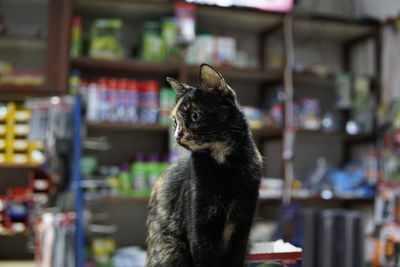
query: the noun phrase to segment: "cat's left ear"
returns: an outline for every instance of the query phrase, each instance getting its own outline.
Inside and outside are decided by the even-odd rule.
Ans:
[[[208,64],[202,64],[200,67],[200,86],[202,90],[212,91],[213,90],[220,90],[223,94],[227,94],[229,89],[224,79],[220,73]]]
[[[173,89],[174,89],[177,94],[180,95],[184,94],[186,91],[190,89],[191,88],[187,85],[178,81],[175,79],[170,77],[166,77],[167,82],[169,83],[172,88]]]

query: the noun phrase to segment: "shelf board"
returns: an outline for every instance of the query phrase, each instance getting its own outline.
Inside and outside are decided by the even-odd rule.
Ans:
[[[283,133],[281,129],[271,128],[263,128],[259,129],[252,129],[252,132],[255,138],[264,138],[268,139],[281,138]]]
[[[146,73],[159,74],[166,75],[177,74],[180,68],[181,64],[176,62],[149,62],[136,59],[112,60],[101,59],[97,59],[86,57],[77,58],[71,59],[71,65],[74,67],[90,70],[95,70],[111,72],[136,73]]]
[[[321,130],[305,130],[301,129],[297,131],[298,136],[299,135],[317,135],[326,136],[339,137],[345,140],[345,141],[354,142],[372,142],[375,140],[375,136],[372,134],[361,134],[351,135],[345,132],[325,132]]]
[[[330,16],[318,15],[296,14],[298,15],[294,15],[293,24],[293,30],[295,37],[309,37],[315,39],[326,40],[340,42],[354,41],[355,40],[367,37],[373,37],[380,25],[378,21],[366,21],[343,18],[339,18]]]
[[[128,197],[115,196],[111,197],[105,197],[99,200],[99,201],[112,202],[126,201],[137,202],[148,202],[150,198],[149,196],[147,197]]]
[[[295,197],[291,199],[295,202],[301,202],[309,204],[315,204],[317,205],[323,203],[348,203],[367,204],[373,204],[375,199],[373,198],[352,197],[350,198],[339,198],[325,199],[321,197],[315,197],[303,198]]]
[[[113,60],[95,59],[87,57],[81,57],[79,58],[71,59],[71,63],[73,67],[91,70],[110,71],[128,73],[148,73],[164,75],[176,75],[181,70],[186,69],[189,74],[197,77],[199,70],[199,66],[189,65],[184,63],[172,62],[148,62],[137,59]],[[226,78],[256,81],[262,81],[266,82],[282,79],[283,72],[279,70],[265,70],[253,68],[245,68],[231,67],[225,66],[227,67],[218,67],[218,69]]]
[[[21,36],[9,36],[5,35],[7,36],[0,36],[0,49],[4,48],[8,48],[33,49],[45,49],[46,47],[46,39],[44,38],[33,37]]]
[[[71,59],[71,66],[91,71],[118,72],[127,74],[134,73],[148,73],[167,76],[167,75],[178,76],[178,72],[187,72],[191,77],[198,77],[199,65],[192,65],[181,62],[148,62],[137,59],[111,60],[97,59],[86,57],[80,57],[78,58]],[[217,68],[228,81],[235,80],[269,83],[270,82],[282,82],[283,76],[283,71],[279,69],[263,69],[246,67],[248,68],[243,68],[228,66],[221,66]],[[293,75],[294,84],[307,84],[319,87],[335,87],[335,75],[331,73],[326,75],[320,75],[310,72],[294,72]]]
[[[335,75],[331,73],[324,75],[319,75],[315,73],[311,72],[295,72],[294,70],[293,75],[293,81],[295,86],[299,84],[303,84],[312,85],[318,87],[334,87],[335,85],[336,80],[335,79]]]
[[[222,66],[220,67],[216,66],[219,72],[228,80],[242,80],[260,82],[271,82],[278,81],[282,80],[283,76],[282,70],[268,70],[256,68],[243,68],[227,66]],[[199,72],[199,65],[187,65],[187,68],[190,75],[197,77]]]
[[[12,95],[10,96],[18,95],[22,95],[26,96],[33,95],[33,96],[46,94],[44,91],[44,87],[42,86],[28,85],[20,85],[4,84],[0,84],[0,92],[2,96],[6,95]]]
[[[315,202],[316,204],[325,203],[360,203],[371,204],[374,202],[374,198],[361,198],[357,197],[347,198],[340,198],[324,199],[320,197],[316,197],[302,198],[294,197],[291,201],[298,202],[307,202],[308,204],[312,204]],[[98,201],[113,202],[125,201],[138,202],[148,202],[151,197],[123,197],[118,196],[114,197],[104,197]],[[261,203],[281,203],[282,200],[279,198],[260,198],[259,201]]]
[[[86,124],[89,129],[96,129],[119,130],[139,131],[146,132],[155,132],[168,133],[169,126],[156,123],[157,124],[134,123],[108,122],[87,122]],[[318,130],[300,130],[296,133],[299,135],[314,135],[327,136],[338,137],[342,138],[346,141],[351,142],[373,142],[375,139],[373,135],[362,134],[354,135],[350,135],[346,133],[342,132],[325,132]],[[255,138],[264,138],[268,139],[277,138],[281,138],[283,134],[282,129],[270,128],[263,128],[259,129],[251,129]]]
[[[141,131],[146,132],[150,131],[157,132],[163,132],[167,133],[170,126],[160,124],[132,123],[108,122],[86,122],[87,127],[90,129],[97,129],[120,130]],[[252,131],[256,137],[271,138],[277,138],[282,135],[282,131],[279,129],[271,129],[264,128],[260,129],[253,129]]]
[[[22,164],[16,164],[6,163],[2,163],[4,164],[0,164],[0,169],[35,169],[40,167],[40,165],[36,165]]]
[[[112,17],[121,18],[129,20],[143,20],[151,18],[156,19],[167,16],[171,16],[173,12],[173,7],[171,3],[163,0],[115,0],[111,1],[107,0],[77,0],[75,3],[75,7],[77,14],[84,15],[88,15],[98,17]]]
[[[113,122],[88,122],[85,124],[89,127],[88,128],[96,129],[100,129],[121,130],[126,130],[145,131],[166,132],[167,132],[169,128],[168,126],[156,123],[157,124],[145,123],[123,123],[117,122],[119,123]]]

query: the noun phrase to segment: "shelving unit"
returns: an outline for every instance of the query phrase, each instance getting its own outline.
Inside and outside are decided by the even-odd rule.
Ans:
[[[18,164],[0,164],[0,169],[6,168],[9,169],[35,169],[41,167],[37,165]]]
[[[142,131],[164,132],[167,132],[169,128],[168,126],[160,124],[156,124],[134,123],[122,123],[100,122],[87,122],[86,125],[89,128],[96,129],[100,129],[121,130]]]
[[[43,95],[51,93],[67,93],[68,80],[71,69],[76,68],[95,77],[96,73],[120,74],[126,77],[148,75],[159,77],[172,76],[184,82],[189,82],[198,75],[198,67],[181,62],[146,62],[136,58],[128,58],[121,60],[107,60],[95,59],[84,56],[69,59],[70,27],[73,14],[94,17],[116,17],[136,22],[148,19],[155,19],[173,14],[173,3],[168,1],[147,0],[76,0],[57,1],[51,0],[49,8],[49,38],[45,39],[26,38],[25,46],[39,47],[47,44],[46,84],[40,87],[28,86],[0,86],[0,93],[19,95]],[[221,29],[232,29],[255,35],[257,42],[255,46],[258,54],[259,67],[242,68],[223,66],[218,68],[234,89],[237,81],[258,84],[250,88],[244,89],[245,93],[252,90],[260,97],[269,90],[268,86],[282,84],[289,85],[283,69],[269,69],[265,61],[267,57],[266,42],[271,36],[284,30],[283,20],[288,17],[292,19],[293,31],[281,33],[284,54],[288,54],[288,47],[283,45],[290,37],[303,37],[327,40],[338,45],[341,49],[343,70],[351,72],[348,57],[356,46],[363,41],[372,40],[379,59],[379,24],[352,20],[340,20],[323,16],[272,13],[249,8],[211,6],[198,4],[196,11],[198,26],[207,29],[215,26],[216,20]],[[112,151],[106,152],[109,159],[122,152],[117,150],[124,147],[132,154],[136,152],[133,147],[138,137],[154,138],[157,147],[164,152],[169,126],[158,124],[92,122],[83,122],[83,126],[92,134],[100,133],[111,137],[109,141],[119,143]],[[349,135],[343,132],[326,133],[322,131],[299,130],[294,133],[298,136],[320,137],[338,139],[338,145],[349,144],[372,143],[377,139],[375,134]],[[292,72],[294,86],[307,85],[323,90],[329,90],[335,86],[335,74],[320,75],[310,72]],[[372,206],[373,198],[342,198],[324,199],[320,197],[303,198],[293,197],[292,201],[311,206],[315,204],[345,206],[357,204]],[[259,147],[263,148],[267,142],[283,142],[284,129],[273,129],[263,128],[252,131]],[[125,205],[141,206],[143,211],[148,201],[147,197],[140,198],[108,197],[100,202],[110,202],[117,206],[121,201]],[[282,199],[260,199],[259,203],[279,207],[282,203]],[[20,40],[20,37],[8,37],[4,39],[0,38],[0,45],[9,45]],[[380,67],[378,63],[375,77],[370,78],[379,91]],[[133,213],[136,219],[141,220],[147,215]],[[281,158],[281,153],[274,155],[266,155],[268,160],[272,157]],[[13,168],[17,166],[0,165],[0,168]],[[130,142],[122,144],[121,135]],[[286,179],[282,168],[281,176]],[[136,227],[141,231],[142,224]],[[25,165],[25,169],[34,168]],[[76,181],[80,178],[76,172]],[[82,201],[76,205],[82,207]],[[289,64],[286,57],[284,63]],[[128,139],[132,133],[132,138]]]
[[[3,95],[15,96],[19,96],[24,95],[22,96],[32,95],[37,96],[49,94],[48,92],[43,93],[43,89],[45,89],[41,86],[25,85],[16,85],[0,84],[0,93]]]
[[[35,37],[15,36],[9,36],[5,35],[7,36],[1,36],[0,39],[0,48],[7,47],[13,47],[13,48],[17,47],[21,49],[45,49],[46,45],[46,39],[44,38]]]

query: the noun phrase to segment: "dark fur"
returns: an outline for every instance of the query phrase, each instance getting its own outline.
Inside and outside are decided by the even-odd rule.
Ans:
[[[216,266],[243,267],[247,256],[248,238],[256,207],[258,197],[259,179],[261,175],[261,159],[255,146],[247,123],[237,103],[235,94],[225,83],[221,75],[207,65],[202,65],[201,70],[207,67],[201,75],[201,85],[196,89],[169,79],[170,84],[179,92],[177,102],[179,106],[173,115],[182,123],[182,130],[177,138],[180,144],[192,151],[190,157],[182,159],[170,167],[158,181],[152,192],[149,207],[147,242],[148,261],[146,266],[153,267],[189,267],[193,266],[210,267]],[[194,123],[190,115],[195,111],[201,115],[201,119]],[[186,139],[182,139],[186,132]]]

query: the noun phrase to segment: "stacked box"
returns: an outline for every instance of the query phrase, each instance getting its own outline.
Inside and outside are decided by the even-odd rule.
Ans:
[[[26,108],[17,106],[15,103],[11,102],[6,105],[0,106],[0,164],[34,165],[38,165],[43,163],[43,159],[42,144],[35,141],[31,141],[27,139],[30,130],[29,121],[32,113]]]

